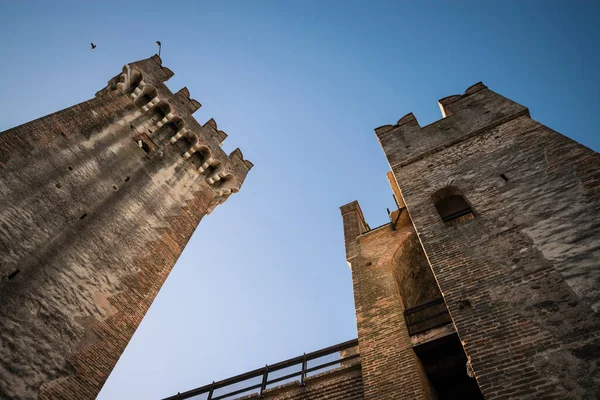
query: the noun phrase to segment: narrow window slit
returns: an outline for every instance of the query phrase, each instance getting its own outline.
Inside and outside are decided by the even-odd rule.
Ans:
[[[72,166],[68,166],[68,168],[71,172],[73,169],[73,167]]]
[[[118,188],[115,184],[113,187],[114,190],[117,190]]]
[[[8,279],[11,280],[21,271],[18,269],[13,270],[8,276]]]
[[[509,178],[504,174],[500,174],[500,176],[505,182],[509,181]]]
[[[62,186],[60,183],[57,183],[55,184],[56,188],[60,189]]]
[[[129,176],[125,178],[124,181],[127,182],[131,179],[130,178]]]
[[[80,220],[83,220],[85,217],[86,219],[87,213],[83,213],[85,214],[81,215]]]

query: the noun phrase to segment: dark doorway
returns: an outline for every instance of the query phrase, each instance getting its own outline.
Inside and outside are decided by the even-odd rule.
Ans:
[[[437,395],[438,400],[484,400],[475,378],[468,377],[466,364],[467,359],[461,344],[456,334],[453,334],[413,347],[422,364],[426,374]]]

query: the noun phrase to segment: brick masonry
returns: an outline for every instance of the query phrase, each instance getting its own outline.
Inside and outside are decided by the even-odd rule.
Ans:
[[[411,113],[394,124],[377,128],[376,132],[451,315],[485,399],[538,399],[545,398],[596,399],[600,390],[598,363],[600,359],[600,268],[600,155],[530,118],[526,108],[490,90],[481,83],[470,88],[464,93],[439,100],[444,118],[422,128]],[[443,222],[434,205],[436,194],[443,189],[462,193],[477,217],[450,227]]]
[[[404,306],[397,283],[397,261],[415,259],[407,255],[414,232],[407,213],[402,214],[397,218],[398,212],[393,213],[394,230],[391,223],[372,230],[367,226],[357,201],[341,207],[344,229],[347,259],[352,271],[353,285],[365,399],[434,399],[431,388],[420,363],[413,349],[403,314]],[[416,251],[421,252],[420,246]]]
[[[185,88],[174,94],[163,83],[174,74],[155,57],[129,64],[94,99],[0,133],[0,303],[0,399],[94,399],[101,388],[201,219],[240,188],[252,164],[244,159],[239,149],[226,156],[219,146],[227,135],[218,129],[213,119],[201,126],[191,114],[200,107]]]
[[[298,381],[291,382],[285,385],[266,390],[263,394],[263,399],[291,400],[362,400],[364,397],[360,363],[355,363],[351,366],[348,366],[329,371],[310,377],[305,380],[305,385],[301,386]],[[252,400],[262,398],[257,394],[251,395],[239,398],[239,400]]]

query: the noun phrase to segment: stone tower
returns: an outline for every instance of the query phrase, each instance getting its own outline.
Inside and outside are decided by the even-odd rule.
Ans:
[[[0,133],[0,322],[0,399],[91,399],[95,398],[201,219],[239,189],[252,165],[238,149],[227,155],[219,147],[227,136],[212,119],[202,126],[191,116],[200,106],[185,87],[174,94],[163,84],[174,74],[162,65],[158,55],[128,65],[90,100],[39,119]]]
[[[353,276],[365,399],[483,398],[488,399],[595,399],[600,390],[600,315],[600,155],[531,119],[528,109],[494,92],[479,82],[461,94],[439,100],[443,118],[422,128],[410,113],[393,125],[382,126],[375,131],[391,167],[390,181],[400,210],[391,213],[391,223],[377,229],[369,229],[356,202],[342,207],[347,255]]]

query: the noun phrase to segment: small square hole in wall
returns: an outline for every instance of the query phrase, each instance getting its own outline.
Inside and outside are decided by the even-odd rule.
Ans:
[[[73,167],[72,166],[68,166],[68,168],[71,172],[73,169]]]
[[[18,269],[13,270],[11,273],[10,272],[7,276],[9,280],[11,280],[17,276],[17,274],[21,271]]]
[[[150,151],[150,146],[145,142],[141,140],[138,141],[138,145],[145,153],[149,153]]]
[[[56,183],[55,185],[57,189],[58,187],[58,189],[62,188],[62,185],[60,183]]]

